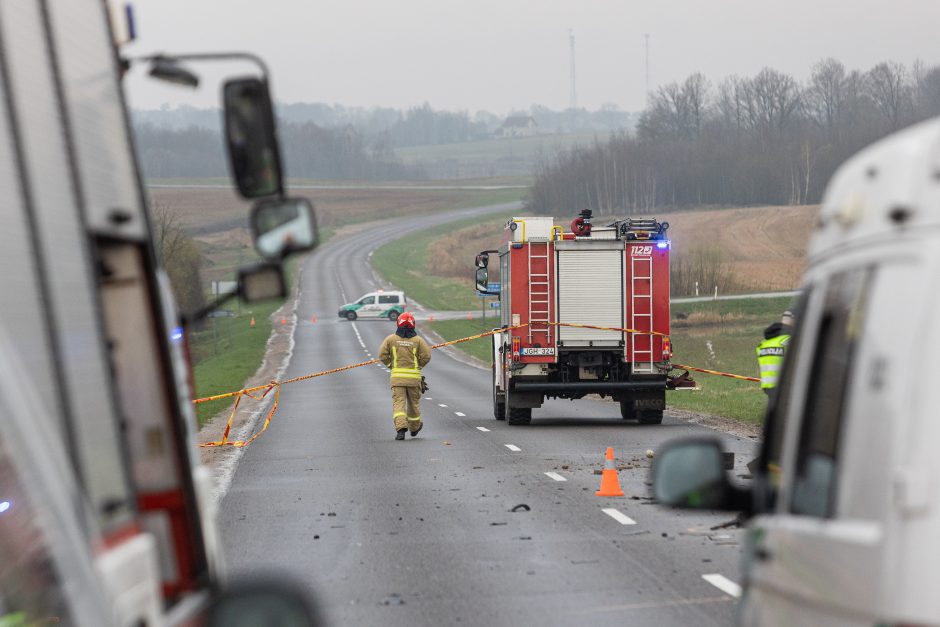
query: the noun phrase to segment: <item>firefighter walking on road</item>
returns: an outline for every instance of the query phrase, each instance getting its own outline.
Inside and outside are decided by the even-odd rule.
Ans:
[[[379,360],[391,369],[390,379],[396,440],[403,440],[408,430],[414,438],[422,428],[420,401],[423,388],[423,380],[421,369],[429,363],[431,356],[430,344],[416,334],[414,315],[405,311],[397,319],[398,330],[384,340],[379,351]]]
[[[790,338],[794,321],[793,314],[789,311],[784,311],[780,321],[772,324],[764,330],[764,340],[756,349],[760,372],[761,388],[764,393],[770,396],[778,385],[785,354]]]

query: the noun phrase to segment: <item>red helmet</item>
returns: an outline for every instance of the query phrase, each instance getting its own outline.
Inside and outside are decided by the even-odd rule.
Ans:
[[[415,318],[410,312],[404,312],[398,316],[397,321],[397,327],[404,327],[402,326],[413,328],[415,327]]]

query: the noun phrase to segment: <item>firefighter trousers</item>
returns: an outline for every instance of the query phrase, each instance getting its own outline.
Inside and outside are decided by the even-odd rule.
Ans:
[[[391,386],[394,422],[396,430],[407,429],[413,432],[421,427],[421,415],[420,410],[421,388],[416,386]]]

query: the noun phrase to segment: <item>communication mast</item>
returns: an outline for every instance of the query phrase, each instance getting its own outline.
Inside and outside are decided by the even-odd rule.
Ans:
[[[570,103],[569,108],[573,110],[577,108],[576,80],[575,57],[575,38],[571,29],[569,29],[570,57]]]
[[[645,101],[647,110],[649,108],[650,86],[649,56],[649,44],[650,36],[647,32],[644,36],[645,38],[645,75],[646,97]]]

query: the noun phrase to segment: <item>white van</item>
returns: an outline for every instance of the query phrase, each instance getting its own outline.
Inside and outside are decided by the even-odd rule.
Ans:
[[[400,291],[390,291],[379,290],[364,295],[352,303],[344,304],[339,310],[338,315],[351,321],[361,318],[386,318],[393,321],[397,320],[398,316],[405,311],[406,301],[404,293]]]
[[[749,519],[738,619],[744,625],[940,625],[940,446],[940,388],[929,375],[939,351],[940,271],[940,121],[930,121],[894,135],[860,153],[839,170],[829,185],[811,245],[796,329],[786,360],[777,399],[767,414],[759,467],[749,488],[731,484],[722,470],[719,443],[709,439],[674,441],[658,453],[654,472],[654,492],[661,503],[680,507],[741,510]]]

